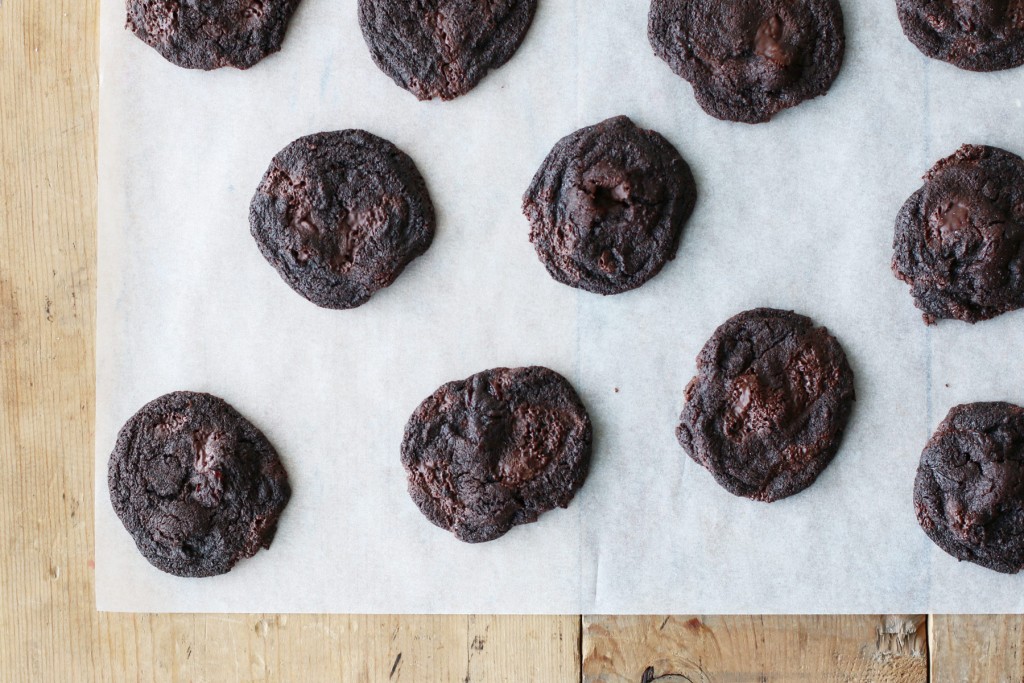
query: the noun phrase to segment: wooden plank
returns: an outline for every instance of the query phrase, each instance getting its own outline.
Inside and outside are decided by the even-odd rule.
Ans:
[[[990,683],[1019,683],[1024,680],[1024,617],[1019,615],[965,616],[936,616],[930,618],[930,645],[932,649],[932,681],[939,683],[985,682]]]
[[[89,541],[92,529],[91,443],[93,411],[92,303],[95,223],[96,9],[86,2],[73,9],[70,1],[5,0],[0,8],[0,278],[0,405],[0,634],[0,677],[10,681],[79,680],[87,674],[96,627],[90,615],[92,604]]]
[[[0,0],[0,211],[0,530],[0,681],[136,680],[140,681],[317,680],[344,681],[571,681],[579,678],[579,617],[423,617],[97,614],[92,585],[93,522],[92,467],[94,396],[97,3],[71,0]]]
[[[768,683],[846,681],[868,681],[878,683],[925,683],[928,679],[926,616],[882,616],[720,617],[688,615],[684,616],[597,616],[584,618],[583,647],[583,680],[588,683],[674,683],[735,682]]]
[[[20,681],[136,680],[563,681],[580,679],[578,617],[416,617],[205,615],[97,615],[92,588],[92,461],[94,373],[96,50],[96,3],[67,0],[1,0],[0,5],[0,269],[0,530],[0,680]],[[678,673],[698,682],[701,670],[718,681],[741,680],[923,680],[925,653],[922,618],[833,617],[751,618],[587,618],[586,673],[588,681],[640,681],[649,666],[652,674]],[[935,681],[1021,681],[1022,617],[935,617],[932,631]]]
[[[251,681],[302,680],[419,682],[424,681],[578,681],[579,617],[370,616],[320,615],[102,615],[101,641],[111,646],[99,656],[103,679],[117,679],[119,671],[138,671],[140,681]]]

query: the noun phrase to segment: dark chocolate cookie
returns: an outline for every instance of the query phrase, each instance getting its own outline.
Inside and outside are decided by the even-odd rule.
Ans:
[[[672,145],[657,132],[640,129],[628,117],[620,116],[580,130],[559,141],[540,167],[523,199],[523,210],[531,225],[530,239],[551,276],[558,282],[600,294],[617,294],[639,287],[656,275],[675,255],[684,223],[693,211],[697,191],[690,169]]]
[[[838,0],[651,0],[648,34],[656,55],[668,63],[674,72],[692,84],[696,100],[706,112],[719,119],[749,123],[765,122],[781,110],[826,93],[840,71],[845,47],[842,10]]]
[[[733,494],[769,503],[799,492],[811,485],[833,458],[839,446],[855,397],[852,371],[838,341],[823,327],[814,327],[811,319],[793,312],[762,308],[740,313],[718,328],[697,357],[697,375],[686,388],[684,406],[677,431],[678,441],[696,462],[709,470],[721,486]]]
[[[309,135],[291,143],[274,157],[250,205],[250,230],[264,256],[293,289],[313,303],[324,308],[345,309],[361,306],[377,291],[391,285],[409,263],[427,250],[433,239],[435,224],[434,210],[423,179],[412,160],[390,142],[360,129]]]
[[[360,27],[373,59],[380,69],[400,86],[422,100],[436,98],[450,100],[468,92],[492,70],[500,67],[510,59],[523,41],[536,9],[535,0],[371,0],[359,0],[358,9]]]
[[[896,0],[899,18],[906,36],[926,56],[948,62],[962,69],[973,71],[992,71],[1013,68],[1024,64],[1024,4],[1018,0]]]
[[[914,502],[917,519],[926,533],[941,549],[960,560],[966,560],[1003,573],[1018,573],[1024,566],[1024,409],[1008,403],[994,402],[959,405],[953,408],[928,442],[922,454],[914,488]]]
[[[220,398],[204,393],[173,392],[148,403],[122,427],[108,465],[108,482],[112,507],[133,538],[141,554],[158,569],[182,577],[203,577],[227,573],[239,560],[253,556],[260,548],[268,548],[273,540],[279,518],[290,497],[289,479],[273,447],[260,431]]]
[[[911,293],[926,322],[930,324],[937,319],[952,318],[971,323],[992,318],[1003,313],[1024,307],[1024,159],[1003,150],[987,146],[964,145],[955,154],[940,161],[925,176],[925,185],[907,200],[896,220],[892,269],[897,277],[911,285]]]
[[[127,28],[171,62],[185,68],[210,70],[226,66],[246,69],[280,49],[289,22],[300,0],[205,0],[199,3],[192,0],[127,0]]]
[[[416,409],[406,426],[401,459],[407,473],[409,494],[421,511],[432,523],[450,531],[460,540],[474,543],[497,539],[514,526],[535,521],[539,515],[556,507],[567,507],[587,475],[591,451],[592,428],[588,414],[570,383],[556,372],[542,367],[500,368],[480,372],[464,380],[444,384]]]

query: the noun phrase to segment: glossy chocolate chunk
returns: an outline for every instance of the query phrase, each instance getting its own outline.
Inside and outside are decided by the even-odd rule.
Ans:
[[[1024,160],[1002,149],[975,145],[964,145],[954,154],[938,162],[925,177],[925,185],[911,196],[903,206],[896,220],[892,269],[897,277],[911,286],[911,295],[929,325],[939,319],[951,318],[973,323],[1024,307]]]

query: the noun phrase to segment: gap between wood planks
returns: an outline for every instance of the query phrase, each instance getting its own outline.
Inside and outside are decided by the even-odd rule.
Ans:
[[[930,612],[926,617],[925,623],[927,643],[927,681],[931,683],[933,679],[933,669],[934,645],[933,616]]]

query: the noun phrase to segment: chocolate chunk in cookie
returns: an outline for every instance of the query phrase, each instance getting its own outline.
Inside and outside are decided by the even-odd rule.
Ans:
[[[941,549],[960,560],[966,560],[1003,573],[1018,573],[1024,566],[1024,409],[1008,403],[993,402],[960,405],[952,408],[931,438],[922,453],[914,488],[914,502],[917,519],[926,533]]]
[[[203,393],[173,392],[148,403],[122,427],[108,465],[109,493],[114,510],[135,541],[139,551],[155,568],[182,577],[204,577],[226,573],[241,559],[253,556],[259,549],[270,547],[280,516],[290,497],[288,478],[276,452],[263,434],[222,399]]]
[[[948,62],[962,69],[985,72],[1013,68],[1024,64],[1024,4],[1018,0],[896,0],[899,18],[906,36],[926,56]]]
[[[199,2],[188,0],[127,0],[127,28],[172,63],[185,68],[211,70],[226,66],[246,69],[280,49],[289,22],[300,0],[206,0]]]
[[[433,239],[435,224],[434,210],[423,179],[412,160],[390,142],[359,129],[314,134],[294,141],[274,157],[249,206],[251,232],[264,256],[293,289],[313,303],[324,308],[347,309],[362,305],[377,291],[393,283],[409,263],[427,250]]]
[[[986,146],[964,145],[955,154],[940,161],[925,175],[925,185],[911,196],[902,208],[896,220],[892,269],[898,278],[911,285],[911,293],[926,322],[949,318],[973,323],[1024,307],[1024,159],[1003,150]]]
[[[655,276],[675,256],[683,226],[695,207],[696,190],[691,170],[672,145],[657,132],[641,129],[623,115],[580,130],[559,141],[540,167],[523,199],[523,209],[531,224],[530,240],[551,276],[558,282],[599,294],[617,294],[639,287]]]
[[[434,524],[450,531],[460,540],[473,543],[494,540],[515,526],[535,521],[539,515],[556,507],[567,507],[587,475],[591,452],[592,426],[586,410],[569,382],[556,372],[542,367],[511,368],[499,368],[480,372],[464,380],[444,384],[416,409],[406,426],[401,455],[408,478],[408,491],[421,512]]]
[[[698,102],[707,113],[719,119],[749,123],[766,122],[779,111],[826,93],[837,76],[843,60],[845,42],[842,11],[838,0],[651,0],[648,34],[656,55],[668,63],[675,73],[690,82]]]
[[[497,69],[509,60],[520,46],[532,21],[536,7],[536,0],[387,0],[358,0],[359,23],[373,59],[380,69],[400,86],[425,101],[436,97],[449,101],[468,92],[493,69]]]
[[[770,502],[796,494],[811,485],[835,456],[855,398],[852,370],[838,341],[823,327],[814,327],[811,319],[793,312],[762,308],[738,314],[718,328],[697,357],[697,376],[689,383],[677,433],[678,441],[696,462],[709,470],[721,486],[735,495]]]

